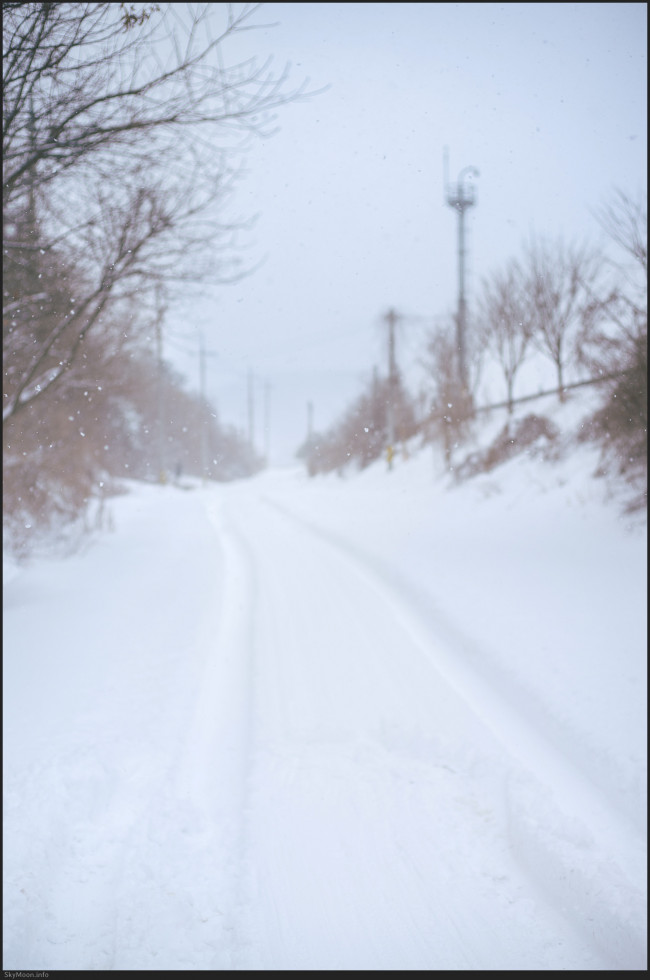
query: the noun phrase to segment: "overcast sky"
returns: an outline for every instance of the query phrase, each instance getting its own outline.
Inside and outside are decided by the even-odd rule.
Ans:
[[[469,306],[483,276],[519,254],[530,235],[596,240],[602,234],[592,214],[618,187],[633,195],[645,190],[647,166],[647,8],[645,3],[376,3],[263,3],[254,22],[271,25],[245,34],[236,51],[263,60],[271,53],[279,69],[289,61],[294,84],[308,77],[313,88],[330,87],[310,101],[284,106],[278,114],[279,132],[251,149],[235,200],[237,214],[260,216],[247,241],[246,261],[263,263],[255,274],[236,284],[213,289],[211,297],[169,312],[166,354],[198,388],[198,357],[182,355],[182,346],[198,349],[199,331],[212,354],[207,360],[207,390],[223,421],[248,431],[248,376],[254,376],[254,437],[260,451],[270,450],[272,462],[287,462],[307,432],[308,402],[312,401],[314,428],[323,430],[342,412],[377,367],[387,370],[385,313],[391,307],[405,316],[397,338],[398,363],[416,360],[433,321],[454,311],[457,299],[457,216],[444,199],[443,154],[447,146],[452,183],[466,166],[476,167],[476,206],[467,212],[467,285]]]

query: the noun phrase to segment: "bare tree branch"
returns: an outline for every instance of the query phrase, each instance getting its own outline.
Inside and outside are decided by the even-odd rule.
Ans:
[[[288,86],[289,68],[276,72],[271,61],[225,59],[226,49],[237,48],[239,34],[252,28],[258,5],[225,8],[220,5],[149,5],[138,13],[132,5],[107,3],[28,3],[4,5],[3,174],[4,258],[6,315],[3,332],[5,362],[4,417],[8,419],[65,380],[90,331],[97,328],[109,308],[153,284],[235,281],[247,273],[235,251],[235,235],[247,222],[222,218],[223,208],[231,196],[238,171],[229,160],[250,135],[269,132],[275,108],[308,95],[306,82],[291,90]],[[73,306],[66,299],[77,293]]]
[[[557,382],[561,401],[567,367],[578,360],[578,350],[582,313],[591,293],[602,274],[603,256],[595,249],[586,245],[567,244],[560,239],[554,242],[535,241],[527,247],[525,255],[525,269],[529,302],[533,318],[533,341],[541,352],[550,358],[556,368]]]
[[[489,350],[495,355],[505,379],[509,411],[512,412],[515,378],[527,356],[533,332],[533,320],[530,305],[526,294],[524,273],[518,261],[511,261],[503,272],[498,272],[484,282],[482,292],[479,298],[477,316],[480,334]]]

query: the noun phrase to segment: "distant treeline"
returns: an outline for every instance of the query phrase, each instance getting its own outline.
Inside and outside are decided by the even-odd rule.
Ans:
[[[227,56],[228,41],[254,27],[255,6],[244,6],[239,13],[222,4],[157,4],[73,3],[8,3],[3,5],[3,424],[5,545],[24,552],[57,530],[64,536],[101,518],[103,500],[126,477],[162,480],[181,472],[218,480],[253,474],[262,464],[243,437],[221,425],[209,403],[189,393],[160,357],[165,306],[180,301],[202,282],[219,283],[243,276],[235,240],[239,226],[223,219],[223,207],[231,193],[240,149],[252,135],[266,135],[278,106],[305,93],[286,89],[288,74],[250,61],[231,65]]]
[[[646,505],[647,475],[647,211],[645,199],[634,199],[620,190],[596,214],[611,246],[607,251],[585,245],[568,245],[562,240],[536,241],[524,247],[521,255],[483,280],[462,336],[454,315],[428,336],[420,359],[426,366],[427,386],[418,392],[408,392],[397,367],[387,378],[376,374],[339,421],[326,432],[312,434],[298,452],[312,475],[353,466],[362,468],[385,454],[390,460],[398,445],[418,434],[424,442],[439,443],[448,463],[458,475],[458,461],[478,416],[492,409],[505,408],[511,416],[517,404],[540,397],[540,393],[514,394],[522,367],[534,358],[544,358],[552,365],[557,383],[553,390],[561,403],[572,389],[596,383],[602,393],[601,404],[582,424],[580,437],[594,440],[602,449],[603,465],[625,478],[633,489],[634,506]],[[476,395],[486,365],[500,373],[503,383],[503,397],[481,405]]]

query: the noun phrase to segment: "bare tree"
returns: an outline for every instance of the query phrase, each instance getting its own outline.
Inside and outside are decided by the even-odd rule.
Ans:
[[[597,219],[610,238],[633,262],[635,269],[640,270],[647,286],[647,206],[645,193],[634,198],[620,189],[615,189],[611,199],[596,212]]]
[[[219,5],[149,5],[139,15],[121,3],[23,3],[5,5],[3,117],[3,211],[6,230],[4,273],[11,286],[5,291],[3,353],[11,375],[4,392],[3,420],[11,417],[63,381],[88,332],[96,327],[107,305],[150,283],[199,281],[209,275],[213,283],[239,274],[232,249],[234,232],[242,223],[223,220],[219,210],[231,194],[235,172],[229,157],[251,133],[269,133],[276,107],[305,95],[305,86],[287,92],[287,74],[249,60],[224,67],[224,50],[250,28],[257,5],[244,5],[239,13]],[[43,286],[63,253],[76,282],[68,304],[55,316],[60,298]]]
[[[528,354],[533,328],[531,309],[526,293],[523,270],[517,261],[510,261],[504,270],[496,273],[484,281],[482,291],[479,297],[477,318],[480,332],[488,351],[494,354],[505,378],[509,414],[513,409],[514,387],[515,378]]]
[[[647,208],[645,195],[634,199],[619,189],[597,215],[602,227],[618,250],[618,254],[610,260],[607,287],[592,294],[591,302],[584,308],[581,341],[581,359],[595,377],[602,376],[605,394],[603,404],[591,420],[590,432],[600,442],[604,458],[640,490],[631,507],[646,506],[647,460]]]
[[[260,66],[253,58],[224,67],[224,49],[250,27],[260,5],[245,3],[237,14],[233,4],[151,5],[135,18],[122,3],[15,3],[3,5],[3,194],[11,197],[40,183],[49,182],[82,165],[90,165],[108,176],[120,167],[123,153],[151,162],[152,155],[172,151],[179,160],[179,141],[190,140],[198,154],[197,133],[210,140],[202,149],[204,159],[249,133],[269,133],[275,108],[306,93],[305,85],[287,92],[287,69],[276,74],[269,59]]]
[[[227,213],[243,152],[255,136],[271,134],[278,107],[307,96],[306,84],[289,87],[288,71],[243,54],[260,5],[129,4],[65,3],[3,3],[3,437],[6,496],[19,527],[22,506],[44,526],[59,513],[66,520],[85,507],[108,463],[104,446],[111,446],[113,472],[148,453],[136,451],[132,420],[142,425],[142,440],[151,428],[145,408],[127,387],[137,388],[123,345],[132,344],[147,364],[146,308],[158,290],[185,292],[207,278],[212,283],[229,281],[247,273],[235,250],[236,234],[249,223]],[[214,423],[209,430],[220,460],[239,452],[236,434],[225,435]],[[254,462],[250,460],[235,464],[243,474]]]
[[[565,398],[564,388],[566,369],[577,360],[582,313],[602,272],[603,259],[599,252],[588,246],[568,245],[560,238],[555,242],[536,241],[526,249],[524,264],[533,330],[532,339],[542,353],[549,357],[555,366],[560,400]]]
[[[310,475],[337,469],[341,472],[351,463],[362,469],[381,457],[387,447],[389,432],[389,404],[394,412],[394,431],[397,441],[404,443],[415,434],[417,428],[414,405],[398,373],[393,379],[381,378],[375,373],[365,389],[352,403],[342,417],[323,435],[313,436],[299,451],[300,456],[305,458]]]
[[[616,190],[609,202],[596,212],[596,217],[618,252],[609,257],[606,266],[608,276],[599,289],[593,290],[582,314],[581,360],[595,374],[614,374],[625,370],[633,350],[647,333],[647,209],[645,197],[640,195],[636,200],[620,190]]]
[[[433,334],[428,341],[425,362],[431,381],[431,403],[427,425],[428,438],[442,441],[447,467],[451,466],[453,448],[466,434],[473,411],[472,397],[459,378],[457,367],[457,336],[454,324],[450,322]],[[477,357],[471,357],[468,363],[474,367],[471,376],[478,382]],[[480,345],[476,329],[472,334],[474,353],[478,351]]]

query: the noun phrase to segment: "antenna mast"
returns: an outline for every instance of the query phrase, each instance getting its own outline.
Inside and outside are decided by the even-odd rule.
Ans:
[[[457,322],[458,375],[460,384],[464,392],[468,391],[468,383],[466,359],[466,340],[467,312],[465,290],[465,259],[466,255],[465,236],[465,211],[476,204],[475,188],[473,184],[466,184],[467,176],[478,177],[480,173],[476,167],[469,166],[462,169],[454,186],[448,182],[448,151],[445,146],[443,160],[446,204],[458,213],[458,299]]]

